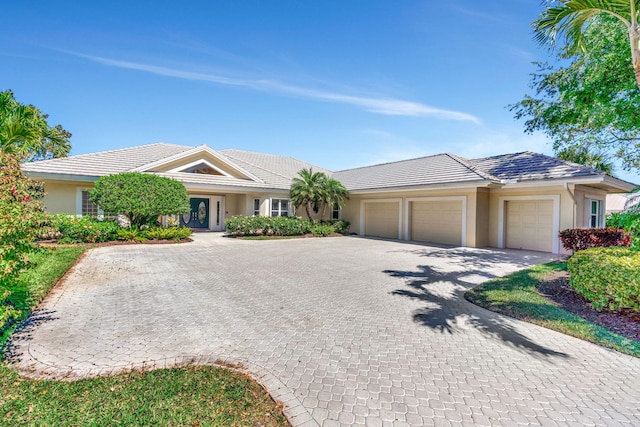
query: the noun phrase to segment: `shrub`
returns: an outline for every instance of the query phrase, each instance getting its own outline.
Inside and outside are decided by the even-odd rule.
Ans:
[[[629,309],[640,313],[640,253],[626,248],[611,247],[607,248],[592,248],[578,252],[569,259],[568,265],[571,286],[581,295],[590,302],[595,309],[615,311]]]
[[[568,250],[575,252],[589,248],[596,247],[623,246],[628,247],[631,243],[631,237],[629,233],[623,230],[615,229],[598,229],[592,228],[590,229],[567,229],[560,232],[559,234],[563,247]]]
[[[49,223],[51,230],[55,231],[59,234],[58,242],[63,244],[72,243],[96,243],[116,240],[118,231],[120,228],[116,221],[100,221],[94,218],[86,216],[80,217],[63,214],[49,215]]]
[[[116,239],[122,241],[127,241],[132,242],[136,241],[140,242],[148,240],[141,235],[141,230],[133,227],[123,228],[118,229]]]
[[[18,158],[0,150],[0,287],[15,279],[21,270],[27,266],[28,262],[27,254],[34,249],[34,242],[40,228],[45,220],[41,202],[44,192],[41,184],[26,177],[21,170]],[[5,298],[0,298],[1,305]]]
[[[623,229],[631,234],[632,240],[631,248],[640,252],[640,213],[636,211],[629,211],[627,212],[622,212],[609,214],[606,219],[606,225],[608,228]]]
[[[225,219],[225,223],[228,234],[235,235],[273,235],[282,236],[303,235],[309,232],[313,223],[311,221],[295,217],[273,217],[251,216],[233,216]]]
[[[107,176],[103,176],[95,182],[95,187],[90,193],[91,201],[102,208],[106,212],[126,215],[132,225],[137,227],[154,224],[160,215],[166,215],[181,214],[190,210],[189,196],[184,185],[180,182],[172,179],[151,174],[145,174],[134,172],[128,172]]]
[[[20,169],[20,163],[18,158],[0,150],[0,330],[20,317],[21,312],[12,305],[8,299],[11,294],[10,289],[22,270],[28,266],[29,262],[28,254],[34,250],[34,241],[44,221],[44,215],[42,210],[41,199],[44,194],[41,184],[26,177]]]
[[[334,232],[336,233],[345,235],[349,233],[350,226],[350,222],[343,220],[332,220],[328,222],[332,225],[333,229],[334,227]]]
[[[180,226],[182,227],[152,227],[145,229],[140,230],[139,236],[146,239],[151,240],[168,240],[179,241],[188,237],[192,234],[191,228]]]
[[[335,229],[333,225],[331,224],[326,223],[322,224],[323,223],[318,223],[313,225],[312,224],[310,231],[314,236],[319,237],[325,237],[335,233]]]

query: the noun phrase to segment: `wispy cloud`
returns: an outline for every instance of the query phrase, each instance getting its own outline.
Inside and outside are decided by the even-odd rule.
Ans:
[[[260,91],[292,95],[329,102],[333,102],[351,105],[359,107],[366,111],[386,115],[428,117],[445,120],[469,121],[481,125],[480,119],[473,115],[467,113],[439,108],[416,102],[384,97],[379,98],[358,96],[295,86],[268,79],[242,79],[214,74],[189,71],[141,63],[120,60],[97,56],[85,55],[66,51],[66,53],[108,66],[145,72],[163,76],[189,80],[204,81],[222,85],[242,87]]]

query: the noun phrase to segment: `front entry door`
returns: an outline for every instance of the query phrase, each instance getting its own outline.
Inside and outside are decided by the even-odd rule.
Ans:
[[[190,201],[191,208],[190,212],[183,214],[180,218],[181,225],[194,229],[209,229],[209,198],[191,198]]]

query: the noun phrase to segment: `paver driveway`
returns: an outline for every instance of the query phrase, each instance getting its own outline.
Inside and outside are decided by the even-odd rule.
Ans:
[[[555,425],[640,425],[640,361],[564,335],[491,313],[466,302],[461,296],[466,289],[489,278],[547,260],[545,255],[526,252],[444,248],[357,238],[340,238],[269,241],[239,241],[212,234],[196,234],[194,243],[179,245],[143,245],[108,247],[90,250],[84,259],[47,299],[31,325],[16,338],[19,370],[33,376],[71,377],[106,374],[133,367],[226,361],[240,364],[266,386],[275,398],[284,402],[287,415],[294,425],[429,425],[436,424],[499,425],[532,424]]]

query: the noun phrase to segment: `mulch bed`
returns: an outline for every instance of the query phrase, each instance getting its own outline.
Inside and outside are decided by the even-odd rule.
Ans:
[[[635,341],[640,342],[640,313],[631,311],[617,312],[599,312],[592,307],[588,301],[574,291],[569,282],[569,274],[565,271],[554,273],[547,277],[536,286],[537,292],[555,305],[560,307],[584,319],[601,326],[619,335]]]

